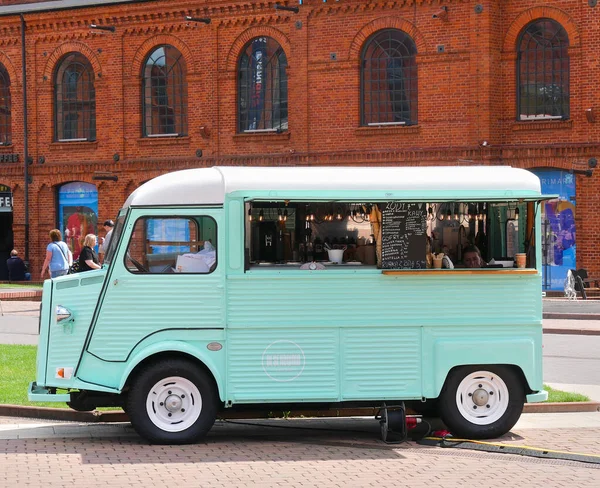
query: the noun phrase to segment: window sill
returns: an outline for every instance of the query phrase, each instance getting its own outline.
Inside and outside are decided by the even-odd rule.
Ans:
[[[95,141],[78,141],[74,140],[72,141],[52,142],[49,146],[51,150],[59,150],[63,151],[67,150],[71,150],[75,148],[97,149],[98,145],[98,141],[94,140]]]
[[[467,268],[457,268],[453,269],[436,269],[414,270],[382,270],[382,274],[387,275],[449,275],[447,276],[456,275],[534,275],[538,274],[537,269],[531,268],[497,268],[489,269],[483,268],[479,269]]]
[[[573,119],[565,120],[545,120],[514,121],[512,125],[512,131],[525,131],[548,130],[568,130],[573,128]]]
[[[391,135],[399,135],[418,134],[420,131],[420,125],[401,125],[393,126],[383,125],[381,126],[365,126],[357,128],[355,132],[356,136],[366,136]]]
[[[239,142],[258,142],[256,141],[265,142],[271,142],[286,141],[290,139],[291,133],[288,131],[278,133],[276,132],[249,133],[238,133],[233,136],[234,141]]]
[[[142,146],[150,146],[150,147],[170,145],[184,145],[189,146],[190,142],[190,136],[181,136],[175,137],[171,136],[159,137],[161,136],[149,137],[142,137],[137,140],[138,144]]]

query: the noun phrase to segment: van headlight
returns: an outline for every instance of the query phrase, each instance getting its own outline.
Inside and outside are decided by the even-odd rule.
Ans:
[[[65,323],[71,320],[72,320],[72,315],[71,311],[67,308],[61,305],[57,305],[55,309],[55,314],[56,322],[59,323]]]

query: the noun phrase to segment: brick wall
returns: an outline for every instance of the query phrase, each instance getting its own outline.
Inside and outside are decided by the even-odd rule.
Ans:
[[[298,14],[274,10],[274,2],[242,0],[196,2],[180,0],[165,0],[26,15],[28,114],[31,183],[29,187],[30,259],[35,278],[41,267],[49,229],[56,227],[56,188],[67,181],[99,182],[99,221],[113,217],[128,194],[147,179],[174,169],[222,164],[378,164],[508,164],[527,168],[546,167],[569,169],[592,156],[599,157],[600,122],[588,122],[585,108],[599,109],[596,86],[600,68],[596,57],[600,41],[600,7],[592,8],[580,0],[447,0],[442,2],[333,0],[305,0]],[[418,51],[419,125],[407,127],[376,128],[360,127],[360,54],[365,41],[373,32],[390,27],[402,29],[413,37]],[[570,121],[516,122],[516,44],[519,33],[530,20],[547,16],[561,23],[570,37],[571,117]],[[289,68],[289,131],[281,134],[236,134],[236,62],[246,41],[265,34],[276,39],[286,52]],[[141,138],[140,73],[145,57],[153,47],[164,43],[176,46],[187,59],[189,135],[175,139]],[[81,51],[91,62],[95,71],[97,142],[58,143],[53,141],[53,70],[61,56],[70,51]],[[15,246],[24,249],[23,120],[23,91],[19,16],[7,16],[0,25],[0,60],[11,76],[13,145],[0,148],[0,154],[19,154],[20,163],[0,163],[0,183],[13,187]],[[600,172],[589,178],[577,176],[578,265],[600,275],[596,238],[600,225],[597,209]],[[111,171],[118,175],[118,182],[91,180],[96,171]],[[211,24],[185,23],[183,15],[212,18]],[[91,23],[116,26],[116,33],[88,29]],[[447,20],[431,18],[441,5],[448,6]],[[489,140],[490,146],[481,149],[479,141]]]

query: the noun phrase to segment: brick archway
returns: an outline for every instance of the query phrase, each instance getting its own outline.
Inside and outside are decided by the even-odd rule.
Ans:
[[[45,80],[52,81],[54,69],[61,58],[68,53],[73,52],[78,52],[85,56],[91,64],[96,78],[102,73],[101,65],[94,51],[85,44],[80,42],[66,42],[57,47],[50,55],[44,69],[43,75]]]
[[[349,61],[359,61],[361,49],[366,41],[371,35],[380,30],[393,28],[403,31],[411,37],[415,43],[418,55],[427,53],[427,44],[425,38],[417,28],[411,23],[406,20],[399,17],[383,17],[373,21],[366,25],[357,33],[352,42],[349,50],[348,57]]]
[[[556,21],[564,28],[567,33],[569,40],[569,47],[580,47],[581,37],[577,26],[572,18],[565,12],[559,8],[548,6],[537,6],[529,9],[523,12],[513,21],[508,30],[505,39],[503,48],[504,52],[516,52],[518,40],[523,29],[532,21],[544,18],[548,18]]]
[[[0,62],[5,68],[10,78],[11,86],[21,86],[21,80],[10,59],[4,52],[0,51]]]
[[[237,68],[237,63],[241,52],[244,46],[251,40],[258,37],[270,37],[277,41],[289,59],[291,52],[291,44],[286,36],[280,31],[272,27],[264,26],[259,27],[252,27],[243,32],[234,42],[228,54],[226,62],[226,71],[235,71]]]
[[[184,57],[187,68],[187,76],[197,71],[195,60],[190,49],[182,40],[175,36],[168,34],[159,34],[144,41],[135,54],[131,63],[125,63],[126,69],[124,74],[125,78],[133,76],[141,76],[143,63],[150,52],[156,47],[164,45],[170,45],[176,48]]]

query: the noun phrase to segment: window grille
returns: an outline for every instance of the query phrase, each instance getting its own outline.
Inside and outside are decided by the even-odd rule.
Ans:
[[[244,49],[240,58],[238,73],[239,78],[238,93],[238,132],[261,132],[284,131],[288,129],[288,98],[287,59],[285,53],[281,47],[274,39],[267,37],[258,37],[249,42]]]
[[[552,19],[539,19],[526,26],[520,37],[517,56],[518,98],[518,120],[568,119],[570,108],[569,94],[570,90],[569,57],[568,52],[569,42],[567,34],[563,27]]]
[[[74,52],[66,54],[59,63],[55,73],[55,141],[88,140],[92,141],[96,139],[96,109],[94,79],[94,74],[91,64],[87,58],[79,53]]]
[[[0,145],[7,145],[11,144],[11,103],[10,82],[10,78],[6,69],[1,63],[0,66]]]
[[[418,81],[416,59],[416,46],[412,38],[402,31],[395,29],[386,29],[376,33],[368,39],[362,53],[361,66],[361,104],[362,108],[361,125],[365,126],[374,125],[411,125],[417,123],[418,93]]]
[[[187,135],[188,130],[187,111],[187,94],[186,63],[182,55],[174,46],[164,45],[154,49],[147,59],[143,67],[142,86],[143,110],[143,133],[144,137]]]

